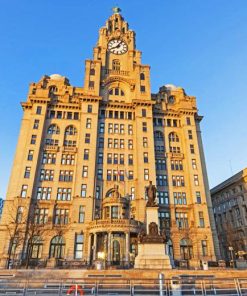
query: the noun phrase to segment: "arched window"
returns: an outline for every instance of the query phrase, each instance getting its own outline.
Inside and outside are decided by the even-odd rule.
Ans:
[[[173,132],[172,131],[169,135],[169,142],[179,142],[179,138],[177,134]]]
[[[120,61],[118,59],[114,59],[112,62],[112,69],[118,71],[120,71]]]
[[[186,238],[183,238],[180,242],[180,249],[181,259],[186,260],[190,260],[193,256],[193,248],[191,240]]]
[[[156,140],[160,140],[160,141],[164,139],[164,136],[162,132],[160,131],[155,131],[154,134],[154,139]]]
[[[54,86],[50,86],[49,91],[49,93],[53,93],[58,91],[56,90],[58,90],[56,86],[52,85]]]
[[[41,258],[42,254],[43,243],[42,239],[38,236],[34,236],[29,242],[29,255],[31,259],[37,259]]]
[[[65,241],[63,237],[61,236],[56,236],[51,240],[50,247],[50,251],[49,258],[53,258],[60,259],[64,257],[65,245]]]
[[[119,88],[113,88],[109,90],[109,95],[120,96],[124,96],[125,95],[123,90],[122,90]]]
[[[47,131],[48,134],[60,134],[60,130],[58,126],[59,125],[53,124],[51,125],[50,125]]]
[[[77,129],[73,126],[72,125],[68,126],[65,130],[65,135],[76,135],[77,133]]]
[[[145,80],[145,75],[146,74],[142,73],[140,75],[140,80]]]

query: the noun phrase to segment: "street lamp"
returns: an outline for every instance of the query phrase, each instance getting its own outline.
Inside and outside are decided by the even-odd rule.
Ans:
[[[234,263],[233,252],[233,248],[234,247],[230,246],[228,248],[230,252],[231,257],[230,266],[230,267],[234,268]]]

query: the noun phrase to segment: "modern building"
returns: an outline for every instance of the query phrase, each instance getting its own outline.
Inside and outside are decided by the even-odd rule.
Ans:
[[[159,218],[160,228],[166,232],[168,238],[167,251],[177,264],[182,260],[193,266],[200,264],[200,260],[215,260],[219,253],[201,138],[200,123],[202,116],[198,115],[195,97],[187,95],[183,88],[168,84],[161,87],[158,93],[151,95],[150,80],[150,66],[141,63],[141,53],[136,47],[136,36],[122,16],[119,8],[114,8],[114,12],[99,31],[99,38],[93,50],[93,59],[86,60],[84,86],[78,87],[72,86],[66,77],[56,74],[42,77],[39,82],[30,84],[27,101],[22,103],[24,113],[11,177],[7,194],[7,199],[0,236],[2,267],[11,256],[17,258],[29,258],[34,261],[44,260],[49,267],[55,264],[86,262],[91,265],[97,259],[104,260],[107,265],[127,265],[134,260],[137,252],[138,234],[145,226],[146,204],[145,188],[151,180],[157,187],[157,199],[159,206]],[[18,235],[23,234],[24,239],[16,238],[16,232],[10,230],[20,221]]]
[[[240,254],[247,256],[247,167],[228,179],[211,189],[211,193],[214,215],[217,227],[218,238],[222,257],[224,260],[229,261],[233,259]]]

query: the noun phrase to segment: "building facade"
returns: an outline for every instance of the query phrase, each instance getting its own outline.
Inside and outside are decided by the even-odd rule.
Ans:
[[[0,222],[1,220],[2,214],[4,205],[4,201],[1,197],[0,200]]]
[[[228,179],[211,189],[211,193],[214,215],[217,227],[218,238],[222,257],[224,260],[229,261],[244,255],[247,259],[247,187],[247,167],[245,169],[234,175]]]
[[[134,260],[137,252],[138,234],[145,226],[146,200],[145,188],[151,180],[157,187],[157,201],[159,205],[159,216],[160,228],[166,231],[168,239],[167,251],[176,263],[182,260],[189,261],[191,265],[198,265],[201,260],[214,260],[219,253],[201,138],[200,123],[202,117],[198,115],[195,97],[187,95],[183,88],[172,85],[162,86],[157,94],[151,94],[150,83],[150,66],[141,63],[141,52],[136,49],[135,32],[129,29],[128,23],[124,19],[117,8],[100,30],[97,44],[93,50],[93,59],[85,61],[85,79],[83,88],[71,86],[67,78],[57,74],[45,76],[37,83],[30,83],[27,101],[21,104],[24,112],[11,178],[10,179],[0,238],[2,265],[11,257],[34,260],[46,260],[47,264],[54,264],[54,258],[68,262],[82,261],[91,264],[99,258],[109,265],[128,264]],[[16,220],[20,224],[16,228]]]

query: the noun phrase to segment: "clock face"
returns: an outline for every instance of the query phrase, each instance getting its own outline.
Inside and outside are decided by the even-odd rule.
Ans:
[[[109,41],[108,46],[108,50],[112,53],[118,55],[123,54],[127,52],[128,48],[127,44],[122,40],[117,39],[113,39]]]

